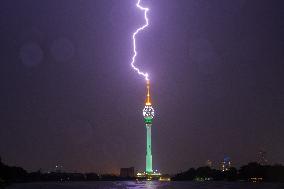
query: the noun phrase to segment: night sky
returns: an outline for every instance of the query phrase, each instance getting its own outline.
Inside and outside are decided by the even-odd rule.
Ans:
[[[4,163],[21,166],[29,171],[41,169],[45,171],[54,169],[55,165],[60,164],[67,171],[118,173],[120,167],[134,166],[136,170],[145,170],[146,132],[142,115],[146,92],[145,80],[130,68],[132,45],[131,36],[135,29],[144,23],[142,12],[135,8],[135,0],[51,0],[47,1],[31,0],[0,0],[0,155]],[[150,74],[153,103],[156,113],[152,129],[153,168],[168,173],[175,173],[192,167],[203,166],[209,158],[217,169],[224,156],[230,156],[234,167],[256,160],[258,151],[266,150],[269,163],[284,163],[284,73],[284,0],[144,0],[143,4],[149,7],[150,27],[137,38],[139,54],[136,64]]]

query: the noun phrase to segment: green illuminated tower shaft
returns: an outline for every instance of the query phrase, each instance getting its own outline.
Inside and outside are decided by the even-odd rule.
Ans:
[[[146,173],[151,173],[153,172],[152,165],[152,159],[151,144],[151,125],[147,124],[146,123],[147,137],[147,142],[146,157]]]
[[[152,122],[154,115],[154,110],[151,104],[150,95],[150,84],[148,79],[147,81],[147,96],[145,106],[143,110],[144,121],[146,126],[147,139],[146,144],[146,173],[151,173],[153,172],[152,165],[152,160],[151,143],[151,132]]]

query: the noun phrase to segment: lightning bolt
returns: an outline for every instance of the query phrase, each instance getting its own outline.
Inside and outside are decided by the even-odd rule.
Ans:
[[[144,14],[145,24],[137,29],[133,34],[132,36],[133,42],[133,53],[134,53],[132,58],[131,65],[134,70],[140,75],[144,76],[144,77],[147,81],[149,80],[149,76],[147,72],[143,72],[139,70],[140,69],[135,66],[136,55],[137,57],[138,53],[136,49],[136,35],[141,31],[145,29],[149,24],[148,17],[147,18],[147,13],[149,10],[149,8],[143,7],[140,5],[141,0],[138,0],[136,4],[136,5],[140,10],[144,11]]]

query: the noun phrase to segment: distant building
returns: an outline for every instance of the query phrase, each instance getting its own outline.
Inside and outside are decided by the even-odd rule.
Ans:
[[[61,173],[62,172],[63,166],[59,164],[55,166],[54,172]]]
[[[210,167],[211,169],[212,167],[212,161],[211,160],[207,160],[206,162],[206,166]]]
[[[134,167],[129,167],[131,168],[121,168],[120,171],[120,177],[127,178],[133,178],[135,176],[134,171]]]
[[[257,162],[261,165],[267,165],[268,163],[267,156],[266,158],[267,153],[265,151],[261,150],[258,152]]]
[[[230,169],[231,165],[231,161],[229,157],[225,157],[222,163],[221,164],[221,171],[228,171]]]

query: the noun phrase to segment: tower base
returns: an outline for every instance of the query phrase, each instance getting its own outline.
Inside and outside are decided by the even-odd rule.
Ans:
[[[137,175],[136,179],[141,180],[160,180],[162,176],[162,174],[158,172],[146,173],[148,172],[144,172],[142,173],[137,173]]]

